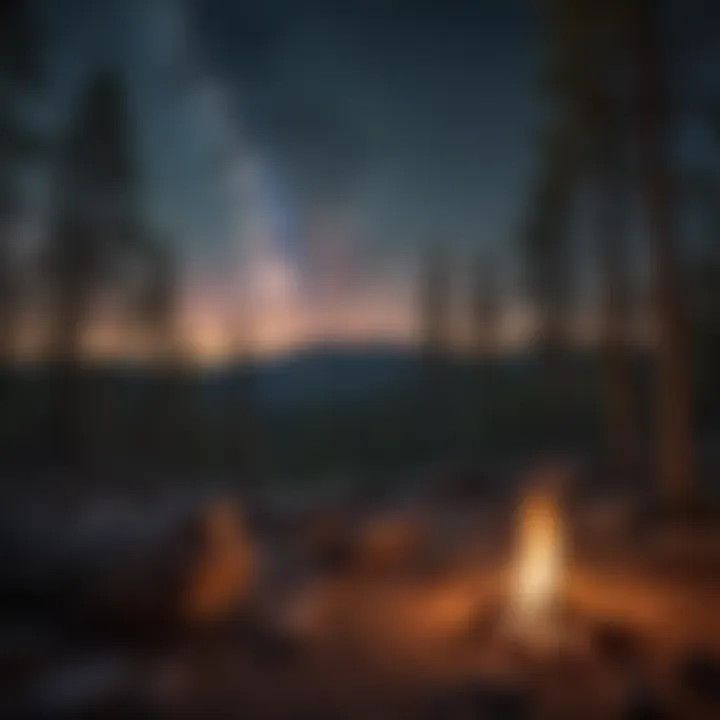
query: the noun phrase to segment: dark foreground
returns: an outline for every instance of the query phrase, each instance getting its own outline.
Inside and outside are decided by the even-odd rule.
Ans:
[[[0,717],[14,718],[720,718],[720,622],[715,615],[720,592],[715,549],[720,533],[676,532],[674,549],[655,536],[632,534],[619,514],[574,510],[575,536],[553,622],[558,632],[552,643],[506,630],[509,598],[508,553],[513,517],[507,508],[488,509],[481,502],[387,507],[360,514],[333,509],[322,511],[248,512],[243,523],[231,519],[233,505],[224,500],[201,522],[177,511],[145,524],[98,511],[94,520],[77,518],[52,528],[48,518],[5,524],[3,591],[5,611],[0,633]]]

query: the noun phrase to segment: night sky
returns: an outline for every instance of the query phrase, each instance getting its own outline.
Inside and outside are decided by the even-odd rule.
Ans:
[[[489,250],[510,300],[510,314],[522,318],[517,252],[518,233],[537,161],[537,141],[542,122],[537,84],[543,70],[540,29],[529,0],[477,1],[439,0],[46,0],[41,5],[47,37],[45,116],[51,126],[61,129],[84,81],[97,67],[114,66],[123,72],[133,101],[145,213],[151,225],[171,238],[185,269],[190,312],[203,328],[202,344],[217,351],[238,306],[254,309],[257,342],[269,349],[318,337],[407,340],[414,337],[417,264],[428,242],[442,242],[461,271],[482,248]],[[701,12],[686,12],[691,5],[709,12],[715,4],[694,0],[678,12],[674,27],[681,44],[708,47]],[[695,79],[709,67],[707,49],[689,55],[685,67]],[[510,321],[510,333],[521,332],[519,321]]]

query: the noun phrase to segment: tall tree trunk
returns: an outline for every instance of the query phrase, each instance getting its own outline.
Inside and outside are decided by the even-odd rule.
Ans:
[[[535,304],[538,311],[537,346],[544,369],[545,385],[544,392],[545,418],[544,423],[545,443],[551,453],[561,455],[567,452],[574,423],[572,416],[571,398],[572,380],[568,363],[570,342],[570,319],[569,310],[573,297],[573,256],[570,238],[572,209],[576,199],[576,191],[581,169],[581,152],[580,137],[573,122],[564,118],[550,134],[545,163],[539,182],[534,215],[528,238],[530,269]]]
[[[627,157],[625,139],[617,112],[608,102],[607,112],[597,137],[598,222],[602,291],[602,337],[605,380],[606,420],[610,466],[613,477],[625,484],[639,469],[639,444],[636,411],[633,395],[632,362],[629,324],[628,267],[623,229],[625,217],[626,165]]]
[[[447,390],[448,353],[450,340],[449,335],[451,277],[448,259],[441,245],[437,244],[428,249],[424,262],[420,301],[421,322],[423,335],[422,340],[425,418],[436,450],[441,455],[446,452],[449,440],[448,419],[449,412]]]
[[[50,353],[53,365],[53,409],[55,460],[60,468],[75,479],[87,470],[83,436],[86,406],[87,407],[83,373],[81,366],[83,332],[86,326],[87,314],[87,293],[81,275],[63,276],[56,300],[58,316],[56,320],[55,335]]]
[[[659,336],[658,359],[658,400],[660,465],[663,487],[668,499],[676,506],[688,503],[693,497],[693,449],[690,366],[681,263],[677,247],[677,192],[672,171],[670,154],[672,130],[671,106],[666,61],[660,30],[660,9],[654,0],[635,0],[629,4],[630,14],[631,47],[634,54],[638,129],[637,135],[654,266],[654,292]]]
[[[473,330],[474,340],[473,347],[477,356],[485,359],[497,349],[499,341],[500,317],[500,309],[499,286],[497,275],[497,270],[488,254],[484,252],[478,256],[473,283]]]

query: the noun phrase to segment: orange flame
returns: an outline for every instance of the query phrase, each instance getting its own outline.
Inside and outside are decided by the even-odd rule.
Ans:
[[[564,554],[562,524],[557,499],[547,491],[535,491],[524,498],[519,510],[518,541],[512,579],[513,583],[511,605],[514,620],[525,629],[535,633],[549,630],[561,590],[564,561]]]

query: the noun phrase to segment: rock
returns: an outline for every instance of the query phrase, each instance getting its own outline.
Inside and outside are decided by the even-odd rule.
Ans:
[[[479,690],[469,696],[469,707],[473,712],[478,713],[489,712],[490,717],[506,720],[520,720],[530,717],[529,697],[521,689],[513,687],[492,687]]]
[[[301,543],[308,555],[311,563],[321,570],[335,572],[349,569],[353,562],[355,555],[355,542],[352,534],[341,516],[331,511],[313,514],[309,519],[306,526],[301,532]]]
[[[252,542],[245,531],[243,521],[233,503],[219,502],[204,509],[197,522],[197,546],[193,554],[189,570],[184,579],[180,600],[180,616],[186,621],[203,623],[227,617],[248,601],[253,578],[254,562]]]
[[[449,691],[431,700],[426,713],[428,718],[496,718],[504,720],[522,720],[531,716],[530,699],[528,693],[520,686],[514,683],[488,680],[471,683]]]
[[[29,691],[26,698],[16,710],[16,717],[53,718],[115,717],[110,710],[128,702],[131,695],[130,675],[126,664],[115,658],[95,658],[84,661],[79,661],[49,670]]]
[[[669,712],[663,708],[659,701],[654,698],[650,695],[645,693],[639,693],[629,699],[625,707],[621,709],[619,716],[620,720],[665,720],[670,717]]]
[[[613,665],[634,665],[639,661],[642,653],[642,644],[639,636],[627,627],[611,622],[603,622],[594,627],[591,631],[591,644],[600,659]]]
[[[302,650],[302,645],[300,641],[289,633],[261,622],[253,622],[250,628],[247,638],[253,658],[258,662],[269,665],[282,665],[290,663],[298,659]]]
[[[681,660],[678,669],[679,680],[682,688],[690,693],[698,700],[713,707],[720,708],[720,658],[701,652],[692,652]]]
[[[44,627],[41,623],[27,624],[16,620],[14,623],[0,627],[0,693],[5,694],[15,692],[50,663],[59,646],[59,636],[49,627]]]
[[[671,716],[671,712],[660,697],[656,694],[657,684],[648,673],[647,668],[639,664],[622,666],[614,668],[615,677],[606,694],[611,700],[611,706],[614,711],[612,717],[617,717],[621,720],[663,720]]]

